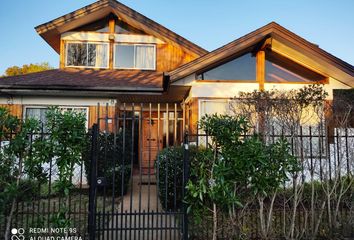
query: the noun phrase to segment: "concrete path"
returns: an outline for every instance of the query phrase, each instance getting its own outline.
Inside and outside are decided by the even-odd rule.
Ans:
[[[133,176],[132,181],[127,193],[123,198],[122,203],[117,208],[116,213],[119,213],[114,217],[108,225],[120,230],[107,231],[103,234],[105,239],[110,240],[117,240],[115,239],[123,240],[127,239],[148,240],[177,240],[181,239],[181,235],[178,230],[166,230],[166,228],[178,228],[178,224],[174,215],[164,213],[157,195],[156,179],[154,175],[150,175],[150,182],[148,175],[141,175],[138,174]],[[150,229],[148,230],[139,230],[138,228]],[[123,229],[125,228],[134,228],[132,229]]]

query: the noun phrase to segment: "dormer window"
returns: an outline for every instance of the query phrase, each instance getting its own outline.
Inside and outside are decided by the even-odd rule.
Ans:
[[[114,63],[114,67],[117,69],[131,69],[152,70],[156,70],[156,50],[155,45],[139,44],[115,44]]]
[[[101,43],[79,42],[69,42],[66,46],[66,67],[73,67],[96,68],[108,68],[108,62],[109,50],[108,43]]]

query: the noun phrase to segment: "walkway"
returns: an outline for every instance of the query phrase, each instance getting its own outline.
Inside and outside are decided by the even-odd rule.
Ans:
[[[122,203],[117,208],[116,213],[120,214],[114,217],[109,224],[110,228],[112,226],[117,229],[125,229],[122,231],[106,231],[104,239],[114,240],[119,239],[160,240],[174,240],[181,239],[178,230],[166,230],[166,228],[177,228],[178,226],[174,215],[170,214],[165,214],[162,209],[157,194],[156,180],[154,175],[149,176],[147,175],[141,175],[138,174],[133,176],[132,183],[127,193],[124,197]]]

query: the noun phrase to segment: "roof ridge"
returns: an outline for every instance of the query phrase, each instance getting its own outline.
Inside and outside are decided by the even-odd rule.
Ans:
[[[136,22],[134,23],[144,26],[151,31],[150,34],[156,34],[163,38],[167,40],[184,46],[185,50],[189,51],[198,56],[205,55],[208,51],[196,44],[176,33],[151,19],[118,1],[114,0],[100,0],[93,3],[74,11],[37,26],[35,29],[46,41],[46,38],[42,35],[48,34],[49,31],[52,31],[67,23],[85,16],[93,12],[98,11],[103,8],[109,7],[111,12],[124,18],[124,14],[129,19]],[[59,50],[51,46],[58,52]]]
[[[252,45],[251,39],[255,37],[254,41],[258,41],[263,38],[267,35],[280,36],[279,34],[283,34],[289,38],[288,41],[292,40],[293,43],[298,43],[301,48],[307,47],[311,50],[320,57],[325,58],[327,62],[336,64],[341,67],[342,71],[354,77],[354,67],[350,64],[336,57],[319,47],[300,36],[277,23],[273,21],[251,32],[228,43],[208,53],[203,56],[181,66],[167,73],[171,76],[172,81],[176,81],[181,78],[187,75],[200,69],[206,67],[205,65],[209,65],[216,61],[220,58],[225,58],[230,56],[236,51],[228,51],[235,47],[239,46],[245,42],[250,42],[249,45]],[[227,56],[218,56],[224,52],[229,52],[231,54],[227,54]],[[199,64],[203,65],[203,62],[207,61],[211,61],[206,63],[201,67],[195,67]],[[246,45],[239,49],[238,52],[250,46]],[[210,60],[212,56],[216,59]]]

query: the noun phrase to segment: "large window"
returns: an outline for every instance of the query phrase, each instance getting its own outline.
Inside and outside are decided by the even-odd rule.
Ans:
[[[216,67],[200,74],[196,77],[200,80],[247,80],[256,81],[256,61],[255,57],[250,53],[248,53]]]
[[[45,106],[27,106],[29,107],[25,107],[25,118],[31,118],[39,120],[43,125],[45,130],[45,128],[47,121],[46,117],[46,113],[48,110],[49,109]],[[83,113],[86,117],[86,127],[88,127],[88,108],[86,107],[70,107],[62,106],[58,108],[63,112],[71,111]]]
[[[282,56],[276,53],[269,51],[266,52],[265,73],[265,81],[273,83],[309,83],[316,82],[325,80],[325,77],[305,67]]]
[[[108,52],[109,48],[107,43],[67,43],[66,48],[67,49],[66,56],[66,66],[71,67],[78,67],[99,68],[108,68],[108,57],[109,53]]]
[[[47,108],[43,107],[27,107],[25,111],[25,119],[30,118],[38,120],[44,125],[46,124],[46,114]]]
[[[155,70],[156,56],[156,50],[154,45],[148,45],[134,44],[127,45],[129,44],[116,44],[115,47],[114,63],[114,67],[120,69],[134,69],[151,70]]]

